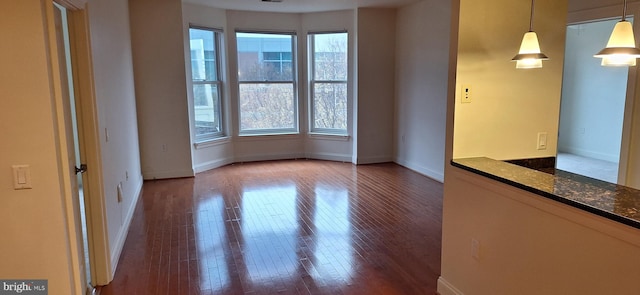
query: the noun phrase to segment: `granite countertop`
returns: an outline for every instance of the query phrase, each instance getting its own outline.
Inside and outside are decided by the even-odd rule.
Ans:
[[[556,169],[555,174],[546,173],[501,161],[483,157],[476,158],[452,159],[452,165],[493,179],[572,206],[616,221],[640,229],[640,190],[614,184]]]

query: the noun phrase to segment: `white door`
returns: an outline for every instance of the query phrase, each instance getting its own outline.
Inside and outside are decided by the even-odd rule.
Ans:
[[[71,170],[71,183],[73,202],[73,207],[77,211],[73,213],[77,227],[75,231],[82,234],[82,238],[77,240],[78,242],[77,249],[83,249],[79,256],[79,270],[77,274],[80,278],[83,289],[91,292],[93,288],[91,282],[91,255],[88,241],[89,229],[87,222],[85,206],[85,197],[89,195],[84,193],[83,184],[83,173],[87,170],[86,165],[80,163],[81,155],[81,144],[79,128],[76,109],[76,96],[74,93],[72,64],[70,52],[69,31],[66,9],[56,4],[54,9],[58,59],[60,63],[60,67],[61,88],[63,97],[65,124],[65,134],[74,136],[67,136],[67,146],[70,147],[68,156],[69,166],[76,168]]]

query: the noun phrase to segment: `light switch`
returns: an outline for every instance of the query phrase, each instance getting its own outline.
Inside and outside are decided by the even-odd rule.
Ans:
[[[31,180],[30,169],[29,165],[12,165],[13,172],[14,184],[14,189],[18,190],[23,189],[31,189],[32,187]]]
[[[539,133],[538,134],[538,138],[537,149],[540,150],[545,150],[547,147],[547,133],[545,132],[541,132]]]
[[[19,185],[23,185],[27,184],[27,180],[26,173],[24,170],[25,169],[18,169],[18,183]]]

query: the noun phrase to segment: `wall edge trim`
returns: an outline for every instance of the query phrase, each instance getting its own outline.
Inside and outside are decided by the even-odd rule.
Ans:
[[[438,279],[437,284],[437,292],[441,295],[464,295],[464,294],[444,278],[441,275]]]

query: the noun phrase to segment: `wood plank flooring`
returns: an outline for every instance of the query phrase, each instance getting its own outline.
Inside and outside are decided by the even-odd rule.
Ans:
[[[130,294],[436,294],[436,281],[440,273],[441,221],[443,186],[437,182],[395,164],[353,165],[348,163],[308,160],[291,160],[230,165],[199,174],[194,178],[163,180],[145,182],[141,199],[137,205],[115,277],[111,284],[101,288],[101,295]]]

